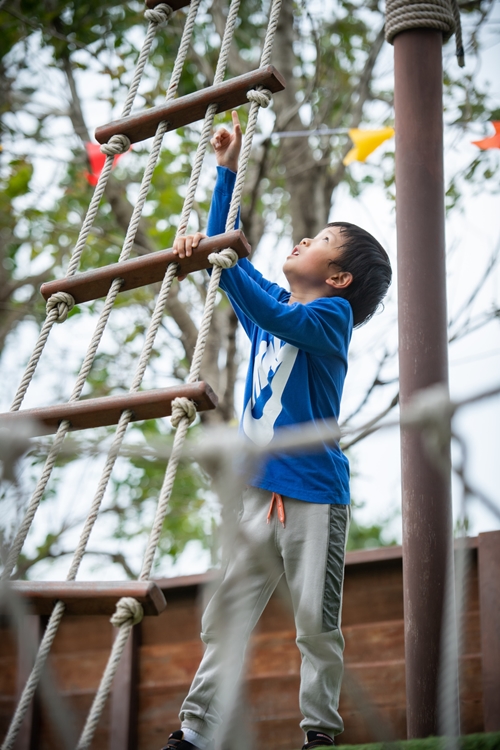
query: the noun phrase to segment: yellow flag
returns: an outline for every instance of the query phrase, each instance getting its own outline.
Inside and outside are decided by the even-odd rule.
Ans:
[[[349,129],[349,135],[355,146],[348,152],[343,161],[344,165],[348,165],[354,161],[364,162],[369,155],[380,145],[386,140],[394,136],[394,129],[391,127],[385,127],[385,128],[374,130]]]

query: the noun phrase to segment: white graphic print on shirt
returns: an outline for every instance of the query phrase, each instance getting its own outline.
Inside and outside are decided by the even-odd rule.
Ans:
[[[274,433],[274,425],[282,409],[282,396],[295,362],[298,352],[297,348],[270,335],[269,340],[261,340],[254,362],[253,371],[253,382],[252,393],[244,412],[242,423],[244,432],[256,445],[265,446],[272,440]]]

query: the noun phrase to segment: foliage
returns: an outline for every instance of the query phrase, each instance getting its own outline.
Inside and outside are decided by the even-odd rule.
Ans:
[[[429,750],[441,750],[446,747],[447,738],[435,737],[387,743],[377,743],[358,745],[338,745],[344,750],[390,750]],[[500,746],[500,732],[490,733],[465,735],[459,738],[459,744],[460,750],[497,750]]]
[[[397,544],[396,538],[388,537],[386,529],[392,518],[387,518],[378,523],[370,525],[364,525],[357,520],[357,511],[362,509],[364,504],[352,500],[352,518],[350,523],[348,540],[346,550],[350,551],[358,549],[367,549]]]
[[[116,4],[93,0],[8,0],[1,6],[0,75],[1,159],[0,184],[0,352],[5,351],[2,368],[21,340],[33,339],[45,315],[38,289],[41,282],[64,274],[92,193],[85,176],[88,166],[83,142],[91,140],[91,126],[119,116],[145,29],[142,4],[136,0]],[[392,124],[392,83],[377,67],[383,44],[381,3],[339,0],[330,11],[311,0],[284,5],[275,52],[275,65],[287,75],[287,90],[274,99],[274,113],[263,116],[264,129],[345,128],[365,123]],[[342,134],[298,139],[262,138],[253,153],[242,209],[244,229],[256,253],[264,235],[276,242],[283,236],[311,235],[326,222],[337,188],[343,182],[354,196],[373,184],[383,185],[391,197],[394,190],[394,155],[389,149],[367,166],[358,180],[341,163],[349,145],[347,135]],[[172,246],[199,134],[198,123],[166,136],[134,248],[135,255]],[[152,287],[119,295],[109,326],[110,333],[99,350],[83,395],[102,396],[128,390],[158,290]],[[133,456],[123,460],[113,481],[106,513],[112,518],[117,561],[129,576],[133,572],[126,558],[136,536],[144,536],[150,517],[151,498],[159,491],[164,463],[154,458]],[[183,379],[188,371],[206,285],[204,277],[194,274],[181,288],[174,286],[143,387],[168,385]],[[81,271],[117,261],[149,149],[138,143],[117,165],[82,257]],[[175,489],[160,546],[162,554],[177,558],[191,538],[208,545],[206,522],[198,515],[207,495],[207,480],[197,467],[183,469]],[[220,298],[203,373],[220,397],[220,410],[211,419],[234,419],[234,390],[243,353],[234,350],[234,320],[227,302]],[[225,4],[202,2],[193,48],[181,77],[178,95],[188,94],[212,83],[225,16]],[[494,115],[487,92],[481,91],[472,75],[448,65],[445,81],[445,114],[453,128],[463,129],[472,121],[488,119]],[[151,107],[162,102],[182,29],[184,13],[179,11],[157,37],[135,107]],[[268,0],[246,0],[230,55],[228,76],[238,75],[258,66],[259,48],[267,27]],[[79,366],[57,342],[49,352],[33,387],[43,403],[69,397],[71,374]],[[448,205],[459,206],[464,180],[485,188],[494,184],[495,155],[484,153],[448,186]],[[101,300],[75,308],[65,326],[80,355],[102,305]],[[74,524],[63,521],[59,529],[52,529],[21,562],[24,573],[42,557],[67,553],[64,540]],[[213,173],[211,163],[203,173],[190,227],[196,229],[205,227]],[[487,16],[491,3],[485,0],[463,7],[473,25],[471,57],[477,54],[477,29]],[[148,424],[133,427],[130,438],[147,446],[151,439],[169,445],[170,435],[162,428]],[[366,529],[352,522],[350,545],[365,546],[382,542],[382,525]],[[53,498],[64,479],[64,458],[47,496]],[[56,356],[68,364],[64,378],[50,371]],[[97,434],[79,438],[85,445],[98,445],[102,438]]]

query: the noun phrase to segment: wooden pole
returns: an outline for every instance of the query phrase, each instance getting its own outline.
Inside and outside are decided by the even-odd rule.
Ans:
[[[396,193],[398,260],[400,393],[402,413],[415,392],[437,383],[448,383],[443,149],[442,60],[442,33],[432,29],[414,29],[401,32],[394,38],[395,66]],[[452,558],[452,524],[450,478],[444,476],[427,457],[420,434],[403,430],[401,437],[403,520],[403,557],[408,738],[424,737],[438,732],[437,706],[441,632],[448,567]]]

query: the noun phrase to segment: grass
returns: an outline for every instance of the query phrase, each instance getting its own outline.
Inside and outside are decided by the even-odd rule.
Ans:
[[[356,745],[337,745],[338,750],[447,750],[446,738],[438,737],[430,737],[425,739],[417,739],[393,742]],[[500,750],[500,732],[486,733],[466,735],[461,737],[459,743],[460,750]],[[453,746],[450,744],[450,750]],[[325,750],[329,750],[325,746]]]

